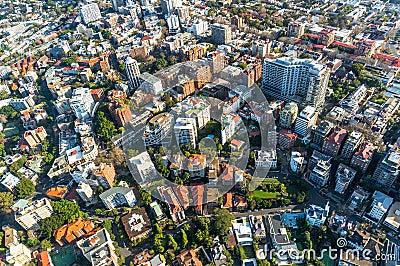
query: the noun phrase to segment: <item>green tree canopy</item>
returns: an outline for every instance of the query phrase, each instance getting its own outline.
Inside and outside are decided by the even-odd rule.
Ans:
[[[3,210],[11,206],[13,202],[14,197],[12,193],[8,192],[0,192],[0,209]]]
[[[20,182],[16,187],[16,191],[18,198],[22,199],[27,197],[32,196],[35,191],[35,187],[34,183],[30,180],[26,178],[22,178]]]
[[[51,216],[42,220],[40,226],[40,230],[42,234],[45,238],[50,238],[54,230],[65,224],[70,223],[80,217],[85,219],[88,215],[81,211],[79,205],[74,202],[66,200],[62,200],[60,201],[52,202],[51,204],[55,213]],[[106,225],[106,220],[103,225],[107,230]]]
[[[52,243],[48,240],[47,239],[43,240],[40,244],[42,252],[43,251],[51,250],[52,248]]]
[[[182,229],[180,230],[182,239],[182,244],[184,248],[187,246],[188,242],[188,238],[186,233],[185,230]]]
[[[231,222],[234,218],[234,217],[228,210],[224,209],[216,209],[214,212],[214,227],[218,234],[221,235],[226,235],[228,232],[232,224]]]
[[[103,111],[99,111],[95,114],[94,121],[94,129],[98,136],[106,140],[110,140],[113,136],[115,136],[117,131],[115,126],[113,122],[111,121],[110,117],[107,117],[105,113]]]

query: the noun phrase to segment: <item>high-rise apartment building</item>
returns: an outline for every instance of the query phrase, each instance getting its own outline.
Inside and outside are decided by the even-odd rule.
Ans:
[[[315,108],[311,106],[306,106],[308,107],[304,108],[296,120],[295,128],[294,132],[298,134],[301,137],[305,137],[309,135],[313,126],[316,124],[318,113]]]
[[[129,57],[125,60],[124,64],[125,66],[125,70],[130,83],[130,85],[132,88],[137,87],[140,85],[140,81],[139,76],[140,78],[140,72],[138,64],[136,60],[131,57]]]
[[[193,118],[178,118],[174,126],[174,130],[176,138],[177,141],[179,145],[184,144],[188,145],[192,147],[196,147],[197,137],[197,133],[196,120]]]
[[[369,142],[364,142],[360,147],[354,154],[351,160],[350,165],[363,173],[365,173],[372,159],[374,152],[375,148],[373,144]]]
[[[316,108],[320,108],[324,105],[327,88],[329,80],[329,70],[326,65],[317,62],[310,59],[300,59],[285,57],[284,58],[272,59],[265,59],[263,69],[262,90],[268,95],[286,101],[293,101],[306,104]]]
[[[350,159],[353,155],[354,153],[363,142],[364,140],[363,134],[362,133],[357,131],[353,131],[348,137],[343,146],[342,153],[341,151],[341,156],[345,159]]]
[[[305,27],[304,23],[295,21],[289,23],[287,32],[287,36],[290,37],[300,38],[304,33],[305,29]]]
[[[378,165],[372,177],[375,183],[376,184],[382,186],[387,189],[388,189],[392,186],[399,176],[400,172],[400,149],[397,147],[392,147],[389,151],[384,158]]]
[[[213,43],[218,44],[227,44],[231,42],[231,30],[230,26],[216,23],[211,26],[212,34],[212,39]]]
[[[287,104],[286,104],[280,113],[280,120],[279,122],[281,127],[289,129],[290,128],[291,128],[294,123],[295,122],[298,115],[298,107],[296,103],[292,102],[291,102]]]
[[[313,147],[318,150],[320,150],[322,149],[325,138],[329,136],[331,134],[333,126],[330,122],[326,121],[322,121],[318,126],[314,132],[312,143],[312,147]]]
[[[159,145],[163,143],[171,133],[171,124],[173,119],[172,115],[166,112],[165,113],[161,113],[157,115],[150,119],[146,127],[145,131],[143,135],[143,139],[146,146],[157,145]]]

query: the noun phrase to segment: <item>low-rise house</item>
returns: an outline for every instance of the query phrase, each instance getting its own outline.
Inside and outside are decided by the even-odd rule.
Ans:
[[[101,163],[98,167],[96,171],[95,170],[94,175],[102,187],[107,188],[107,189],[113,187],[116,174],[113,164],[109,164]]]
[[[87,259],[92,266],[109,265],[118,266],[118,258],[115,252],[115,248],[109,234],[104,228],[94,233],[90,236],[88,238],[82,239],[77,242],[77,246],[81,252],[83,256]]]
[[[276,151],[274,150],[265,151],[263,150],[257,150],[259,151],[255,151],[255,167],[258,168],[276,168],[277,166],[277,158]]]
[[[239,245],[244,246],[252,245],[253,241],[252,234],[252,232],[249,220],[245,217],[244,217],[234,220],[232,225],[234,234],[235,234],[236,240]]]
[[[39,145],[42,141],[46,139],[47,135],[47,133],[44,127],[38,127],[38,128],[33,130],[29,130],[24,133],[24,139],[28,144],[31,147],[29,148],[34,148]]]
[[[78,188],[77,186],[76,191],[82,200],[88,205],[92,203],[94,199],[94,194],[93,190],[89,184],[84,182],[80,182],[78,185]]]
[[[71,244],[73,242],[77,240],[86,234],[90,233],[95,227],[94,223],[90,220],[85,221],[81,218],[79,218],[73,222],[69,224],[64,225],[54,231],[53,236],[57,243],[61,246],[63,246],[67,244]]]
[[[15,191],[16,186],[20,183],[21,179],[19,177],[15,176],[9,172],[7,172],[1,177],[0,182],[3,186],[11,192],[14,193]]]
[[[246,197],[241,195],[235,194],[234,197],[234,206],[237,212],[238,211],[242,212],[245,211],[247,208],[247,204]]]
[[[134,210],[121,218],[122,223],[130,241],[134,241],[143,238],[147,236],[151,233],[152,229],[152,226],[146,212],[144,208],[140,208],[136,210]]]
[[[132,207],[137,203],[136,198],[133,192],[130,188],[124,187],[114,187],[104,192],[99,196],[102,201],[107,208],[110,209],[114,209],[119,207],[126,206]]]
[[[60,199],[64,198],[68,190],[67,186],[56,186],[58,187],[53,187],[48,189],[46,192],[46,196],[47,196],[52,199]]]
[[[222,266],[226,265],[227,261],[227,257],[224,253],[224,246],[219,243],[216,246],[211,249],[211,255],[214,262],[215,266]]]
[[[163,187],[158,187],[158,191],[163,201],[167,204],[169,211],[171,217],[174,222],[183,220],[186,218],[185,215],[184,210],[171,188],[161,186]]]
[[[31,253],[28,247],[27,247],[21,243],[17,244],[18,245],[11,244],[9,248],[6,253],[6,262],[11,265],[16,266],[23,266],[31,261]]]
[[[255,216],[250,215],[249,218],[252,231],[254,237],[260,239],[265,239],[266,237],[266,232],[262,217],[260,216],[257,217]]]
[[[176,256],[176,260],[173,262],[173,266],[201,266],[203,265],[197,255],[197,250],[189,249],[191,250],[187,250]]]
[[[19,243],[18,234],[17,236],[17,231],[13,228],[9,226],[3,226],[2,229],[4,232],[4,246],[9,249],[11,245],[18,245]]]
[[[50,256],[48,252],[49,251],[43,251],[41,252],[36,252],[37,254],[34,253],[34,257],[36,258],[38,262],[38,266],[54,266],[54,265]]]
[[[173,189],[179,201],[179,202],[184,210],[186,210],[189,206],[189,191],[187,187],[183,185],[179,185],[179,186],[174,187],[174,189]]]
[[[228,193],[224,194],[223,199],[223,205],[221,207],[230,210],[228,211],[232,211],[233,207],[233,193],[231,192],[226,192]]]

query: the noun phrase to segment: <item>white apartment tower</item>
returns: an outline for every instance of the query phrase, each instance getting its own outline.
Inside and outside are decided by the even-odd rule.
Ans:
[[[140,78],[140,72],[138,64],[136,60],[131,57],[127,57],[127,58],[124,63],[125,67],[125,71],[129,80],[130,84],[132,88],[138,87],[140,85],[140,81],[139,76]]]
[[[279,99],[287,101],[294,101],[298,103],[303,103],[312,106],[316,108],[320,108],[324,105],[327,88],[329,80],[329,70],[325,65],[310,59],[299,59],[287,57],[274,59],[265,59],[263,67],[262,89],[266,94]]]
[[[196,121],[194,118],[178,118],[174,126],[174,130],[176,138],[176,139],[179,145],[184,144],[190,145],[192,147],[196,147],[197,136],[197,132]]]
[[[302,111],[296,119],[295,130],[294,130],[299,136],[304,137],[308,136],[310,133],[312,128],[316,123],[318,115],[318,113],[315,108],[311,106],[306,106]]]

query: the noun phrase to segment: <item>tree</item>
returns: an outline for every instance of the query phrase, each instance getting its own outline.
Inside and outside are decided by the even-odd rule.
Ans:
[[[60,215],[64,218],[66,222],[70,223],[80,217],[83,218],[86,216],[80,209],[79,205],[75,202],[74,202],[67,200],[63,200],[59,201],[56,201],[51,203],[51,204],[53,208],[54,212]]]
[[[243,261],[245,258],[246,260],[246,256],[243,246],[238,245],[237,248],[237,254],[239,258]]]
[[[17,174],[18,170],[19,170],[23,167],[27,160],[27,158],[25,157],[23,157],[21,158],[10,165],[10,171],[16,174]]]
[[[358,77],[362,71],[366,69],[365,68],[364,65],[363,65],[359,63],[356,63],[352,65],[352,70]]]
[[[161,70],[167,67],[168,65],[168,64],[167,60],[163,57],[156,59],[155,64],[155,66],[157,70]]]
[[[175,240],[172,235],[168,235],[168,244],[174,251],[178,250],[178,245],[176,241]]]
[[[83,218],[87,218],[87,214],[83,213],[80,209],[79,205],[74,202],[66,200],[63,200],[55,202],[51,202],[54,211],[53,215],[42,220],[40,224],[40,231],[45,238],[50,238],[54,230],[58,228],[67,223],[70,223],[80,217]],[[108,220],[103,221],[103,227],[107,229],[106,227]]]
[[[28,238],[26,244],[28,247],[32,247],[36,246],[40,244],[40,241],[36,238]]]
[[[0,108],[0,114],[2,114],[8,118],[12,118],[10,119],[17,117],[19,114],[12,106],[8,105],[6,106],[2,106],[4,107]]]
[[[259,266],[270,266],[270,262],[268,260],[264,259],[265,260],[258,260],[257,263]]]
[[[107,117],[105,113],[103,111],[99,111],[95,114],[94,121],[94,129],[98,136],[106,140],[110,140],[113,136],[115,136],[117,131],[115,126],[114,124],[109,117]]]
[[[231,222],[234,218],[234,216],[226,209],[217,209],[215,210],[214,211],[214,227],[219,235],[226,235],[229,230],[231,226]]]
[[[181,229],[180,232],[181,232],[182,240],[182,244],[184,248],[187,246],[188,242],[187,234],[186,234],[185,230]]]
[[[32,196],[35,191],[35,187],[34,183],[30,180],[26,178],[22,178],[20,182],[16,187],[16,189],[17,197],[21,199],[26,198],[30,196]]]
[[[141,203],[144,205],[149,205],[152,201],[151,195],[147,192],[143,190],[140,191],[141,199]]]
[[[14,198],[13,194],[9,192],[0,192],[0,209],[3,210],[11,206],[13,202]]]
[[[161,228],[157,222],[154,226],[155,231],[157,235],[162,235],[163,233]]]
[[[40,244],[42,252],[43,251],[47,251],[52,249],[52,243],[48,240],[47,239],[43,240]]]

